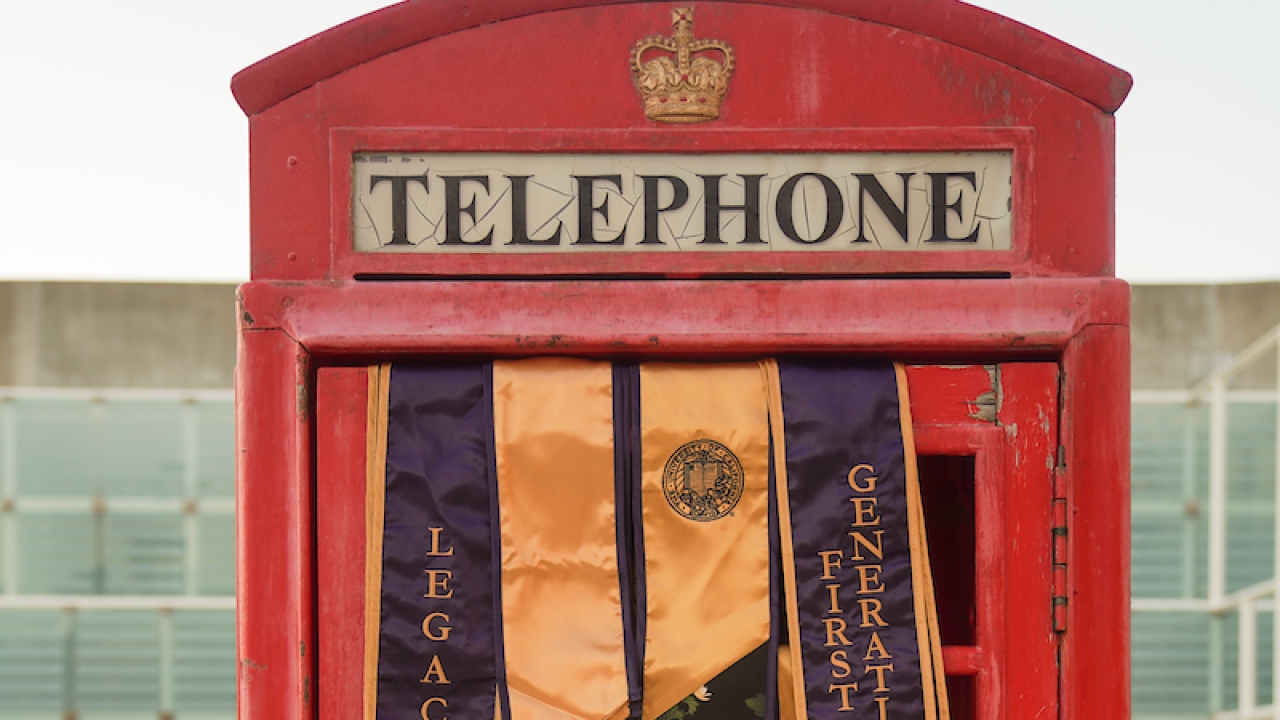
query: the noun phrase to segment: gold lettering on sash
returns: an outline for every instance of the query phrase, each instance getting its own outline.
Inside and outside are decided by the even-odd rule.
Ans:
[[[447,614],[440,612],[435,612],[427,616],[422,623],[422,629],[425,636],[429,639],[435,641],[447,641],[452,629],[451,625],[444,625],[434,628],[430,625],[432,620],[438,618],[442,618],[445,623],[450,622],[450,618]]]
[[[863,619],[859,627],[863,628],[872,627],[874,619],[874,624],[883,627],[889,626],[880,616],[880,612],[883,607],[881,602],[876,599],[862,599],[858,601],[861,610]]]
[[[448,720],[448,716],[442,716],[439,718],[432,718],[429,713],[431,705],[437,703],[447,710],[447,701],[443,698],[433,697],[426,700],[421,707],[420,713],[422,720]]]
[[[877,559],[883,560],[883,530],[876,530],[873,534],[875,538],[875,545],[867,540],[862,531],[857,531],[849,533],[854,542],[854,553],[851,557],[852,560],[861,561],[865,559],[861,553],[863,548],[875,555]]]
[[[443,612],[430,612],[422,621],[421,628],[426,639],[438,642],[444,642],[449,639],[452,629],[449,615]],[[424,573],[428,576],[427,591],[422,597],[432,599],[449,599],[453,597],[453,591],[449,586],[453,571],[445,569],[425,569]],[[438,654],[434,654],[420,683],[434,685],[451,685]],[[428,527],[430,535],[427,557],[450,557],[454,555],[454,549],[451,544],[447,549],[442,549],[441,535],[443,527]],[[443,713],[439,719],[430,716],[431,705],[437,704],[447,711],[447,699],[442,697],[433,697],[426,700],[421,707],[421,720],[449,720]]]
[[[883,692],[888,693],[890,689],[885,682],[885,672],[893,672],[893,664],[882,664],[878,665],[869,665],[864,667],[864,673],[875,671],[877,678],[877,687],[873,692],[879,693]]]
[[[831,652],[830,662],[833,667],[831,674],[835,678],[839,679],[847,677],[851,674],[852,669],[848,662],[848,658],[847,651],[842,649]]]
[[[451,684],[445,675],[443,668],[438,655],[434,655],[431,661],[424,677],[420,682],[431,684]],[[433,673],[437,679],[432,679]]]
[[[885,591],[885,587],[880,578],[879,574],[882,569],[880,565],[861,565],[855,567],[859,575],[860,581],[860,587],[856,594],[873,594],[880,593]]]
[[[860,485],[858,481],[858,475],[859,471],[865,471],[869,473],[875,473],[874,468],[868,464],[861,464],[854,467],[850,472],[848,476],[848,482],[851,488],[857,492],[866,493],[873,492],[879,479],[874,476],[864,476],[865,483]]]
[[[422,597],[433,599],[448,599],[453,597],[453,590],[448,587],[448,583],[451,578],[451,571],[445,570],[428,569],[424,572],[429,576],[428,587],[428,592]],[[438,592],[443,592],[448,594],[438,594]]]
[[[843,552],[839,550],[826,550],[818,553],[822,560],[823,566],[823,573],[820,579],[827,580],[835,579],[835,576],[831,573],[832,569],[841,569],[839,557]],[[833,556],[836,560],[832,561]]]
[[[857,691],[857,683],[848,683],[846,684],[833,684],[829,685],[829,693],[839,690],[841,697],[841,706],[838,710],[842,712],[849,711],[855,710],[850,703],[849,690]]]
[[[847,476],[847,484],[857,495],[849,498],[853,506],[852,529],[881,525],[877,498],[873,495],[879,482],[874,466],[867,462],[852,467]],[[846,534],[852,539],[852,550],[847,559],[852,563],[863,563],[869,559],[884,561],[884,530],[854,530]],[[882,577],[883,564],[855,564],[849,569],[857,573],[856,595],[884,594],[886,585]],[[888,627],[882,616],[883,604],[879,599],[859,599],[860,628]],[[849,625],[844,618],[837,617],[822,619],[826,631],[825,648],[853,645],[846,634]],[[827,550],[818,553],[822,563],[821,580],[837,580],[845,559],[841,551]],[[853,673],[848,650],[835,648],[829,656],[831,678],[839,680],[851,677]],[[891,658],[878,632],[872,629],[863,661]],[[893,670],[893,664],[865,664],[863,674],[876,673],[876,693],[890,693],[885,673]],[[833,684],[829,684],[829,693],[840,692],[840,712],[854,712],[850,691],[858,691],[857,683]],[[843,615],[838,592],[843,584],[823,583],[829,594],[829,615]],[[877,698],[881,720],[887,720],[887,696]]]
[[[440,549],[440,535],[443,529],[440,527],[429,527],[430,537],[430,549],[426,555],[430,557],[448,557],[453,555],[454,549],[450,546],[447,551],[442,552]]]
[[[857,497],[849,499],[855,506],[854,516],[855,520],[850,524],[854,527],[874,526],[880,524],[880,516],[876,513],[878,502],[875,497]]]
[[[830,595],[830,602],[831,606],[828,614],[840,614],[842,611],[839,604],[838,593],[837,595],[838,590],[841,586],[837,584],[826,585]]]
[[[826,634],[827,640],[823,647],[832,647],[837,645],[835,638],[838,636],[840,645],[848,646],[852,644],[844,634],[847,624],[843,619],[837,618],[826,618],[822,620],[826,628]]]
[[[840,581],[846,558],[851,564],[850,571],[857,573],[856,595],[872,595],[886,592],[887,586],[883,578],[884,530],[855,530],[847,533],[852,542],[852,550],[847,558],[839,550],[826,550],[818,552],[822,565],[821,581]],[[849,499],[853,506],[852,528],[874,527],[881,524],[877,498],[870,494],[876,491],[879,480],[873,465],[865,463],[854,466],[848,473],[847,484],[857,494]],[[831,677],[836,680],[850,678],[853,674],[849,651],[842,647],[854,645],[848,637],[849,622],[840,617],[822,618],[826,635],[824,647],[831,648],[829,662]],[[871,628],[863,661],[891,660],[892,656],[887,650],[877,628],[889,626],[882,617],[883,605],[881,599],[861,598],[857,600],[861,628]],[[891,696],[888,674],[894,671],[893,663],[881,662],[864,664],[863,675],[875,674],[876,684],[874,694],[880,720],[888,720],[888,702]],[[831,683],[828,693],[840,692],[840,712],[855,711],[850,693],[858,690],[858,683]],[[828,592],[829,608],[827,615],[843,615],[839,594],[843,582],[823,583]]]
[[[892,655],[888,653],[877,631],[873,631],[869,643],[867,653],[863,658],[864,660],[881,659],[891,659]]]

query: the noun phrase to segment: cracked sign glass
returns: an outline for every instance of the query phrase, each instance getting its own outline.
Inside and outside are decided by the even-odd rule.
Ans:
[[[1012,248],[1012,155],[1009,151],[946,153],[742,154],[710,155],[402,154],[359,153],[353,158],[352,237],[356,252],[515,253],[526,252],[731,252],[1008,250]]]

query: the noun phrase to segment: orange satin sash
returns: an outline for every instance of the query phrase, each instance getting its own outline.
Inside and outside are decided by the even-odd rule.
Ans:
[[[368,367],[366,430],[366,500],[365,513],[366,535],[365,601],[363,684],[363,720],[375,720],[376,713],[380,623],[386,465],[387,449],[387,418],[391,368],[390,363]]]
[[[917,632],[926,720],[950,720],[950,711],[942,655],[934,586],[930,562],[910,407],[910,399],[904,365],[896,362],[894,366],[897,382],[907,484],[908,521]]]
[[[647,606],[642,720],[653,720],[769,639],[768,459],[769,437],[767,398],[761,371],[756,363],[726,364],[642,364],[640,369],[642,473],[642,508]],[[742,494],[730,513],[717,519],[689,520],[668,499],[663,480],[670,460],[690,441],[711,440],[725,447],[741,462]],[[710,466],[693,464],[677,473],[676,482],[706,487]]]
[[[501,582],[506,674],[512,720],[600,720],[627,716],[628,705],[622,611],[617,560],[611,364],[558,358],[495,362],[493,367],[495,448],[501,536]]]
[[[775,472],[775,494],[777,499],[780,547],[783,581],[783,603],[787,620],[787,642],[779,645],[777,660],[778,668],[778,703],[780,720],[805,720],[808,716],[800,638],[798,600],[789,491],[780,373],[777,360],[770,358],[759,362],[766,387]]]

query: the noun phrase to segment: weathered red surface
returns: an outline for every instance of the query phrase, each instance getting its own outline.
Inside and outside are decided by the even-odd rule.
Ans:
[[[1057,353],[1084,327],[1091,324],[1128,325],[1128,285],[1112,278],[1039,280],[926,280],[580,281],[516,282],[478,281],[315,284],[249,283],[242,287],[242,328],[281,328],[314,353],[324,356],[375,355],[381,353],[478,353],[518,355],[557,353],[615,355],[628,352],[717,355],[781,352],[853,352],[909,359],[916,357],[965,358]]]
[[[385,283],[330,286],[251,284],[243,288],[242,333],[247,338],[295,339],[298,350],[277,349],[276,365],[252,362],[242,365],[242,378],[261,376],[256,386],[295,403],[265,415],[246,383],[241,391],[260,411],[242,414],[242,436],[278,437],[277,426],[300,412],[295,357],[313,354],[322,368],[316,397],[318,586],[321,649],[321,700],[331,717],[348,717],[347,702],[359,689],[358,668],[351,660],[358,637],[363,537],[363,370],[330,366],[389,358],[560,353],[623,357],[742,356],[799,350],[857,357],[1054,358],[1092,332],[1126,332],[1127,287],[1105,279],[1010,281],[811,281],[812,290],[795,289],[794,305],[774,282],[522,283]],[[1050,578],[1053,461],[1058,443],[1058,363],[1003,362],[997,367],[912,366],[909,371],[920,454],[976,456],[978,638],[975,646],[948,649],[953,674],[975,676],[980,717],[1051,717],[1058,701]],[[268,512],[242,503],[244,521],[257,527],[254,541],[242,532],[242,567],[242,599],[248,603],[263,583],[304,593],[305,578],[291,575],[306,556],[266,568],[249,548],[270,545],[306,553],[287,522],[279,521],[280,500]],[[1127,544],[1127,524],[1115,520],[1112,507],[1098,505],[1081,528],[1101,542]],[[253,641],[283,657],[305,640],[305,628],[269,623],[270,632],[256,634]],[[1125,613],[1124,580],[1107,579],[1094,593],[1094,612]],[[275,442],[244,446],[242,470],[285,462]],[[1069,476],[1090,494],[1103,476],[1115,498],[1127,496],[1114,464],[1105,475]],[[278,703],[280,693],[259,678],[242,686],[242,703]],[[1127,457],[1127,446],[1102,449],[1103,439],[1073,440],[1077,453]],[[257,621],[245,604],[241,637],[285,608],[274,601]],[[299,667],[276,678],[287,687],[310,668],[300,656]],[[1127,703],[1127,694],[1089,698],[1091,704]],[[905,286],[911,290],[889,304],[876,298]],[[1076,665],[1086,684],[1094,665]],[[1126,384],[1125,373],[1109,373],[1112,383]],[[648,329],[647,334],[630,331],[629,322]],[[1126,556],[1114,555],[1110,565],[1127,563]],[[310,506],[305,493],[290,501]],[[1110,398],[1124,410],[1124,394]],[[1127,688],[1123,675],[1108,682]]]
[[[481,4],[463,0],[443,0],[435,3],[405,2],[353,20],[282,51],[238,73],[231,84],[233,92],[246,114],[255,114],[308,87],[362,63],[436,37],[519,17],[583,7],[630,3],[638,0],[489,0]],[[1133,81],[1125,72],[1027,26],[979,8],[945,0],[930,0],[906,3],[889,0],[814,0],[785,2],[754,0],[756,4],[769,4],[828,13],[904,29],[938,39],[1011,66],[1086,99],[1107,111],[1114,111],[1127,95]]]
[[[1001,666],[1004,713],[982,716],[1045,720],[1059,717],[1058,670],[1056,664],[1057,638],[1052,628],[1051,535],[1044,530],[1051,525],[1052,492],[1059,438],[1059,397],[1060,369],[1057,363],[1009,363],[1001,366],[1000,383],[1002,388],[998,418],[1005,437],[1005,482],[1003,496],[996,507],[1004,519],[1006,535],[1003,551],[1006,573],[1001,591],[1007,597],[1004,642],[1006,662]],[[1098,716],[1072,715],[1063,717],[1124,717],[1128,702],[1127,683],[1124,695],[1110,697],[1100,703],[1108,712]],[[1111,528],[1115,532],[1128,533],[1128,526]],[[1127,614],[1127,606],[1112,610]]]
[[[236,376],[237,414],[236,571],[238,690],[240,718],[306,718],[314,716],[316,650],[313,512],[312,424],[310,394],[313,385],[307,351],[278,330],[252,331],[240,334]]]
[[[361,670],[364,655],[365,519],[366,426],[367,418],[368,376],[367,367],[320,367],[316,380],[316,535],[324,540],[317,543],[316,552],[318,686],[317,703],[320,717],[361,719],[363,680]]]
[[[1123,72],[1021,25],[958,2],[927,0],[912,3],[812,1],[803,9],[757,3],[697,3],[697,32],[734,45],[737,65],[719,121],[704,127],[666,127],[646,119],[627,66],[628,49],[639,38],[669,32],[667,3],[634,3],[581,7],[576,2],[476,3],[425,2],[395,6],[308,41],[245,71],[234,84],[251,116],[252,278],[266,280],[336,279],[360,273],[428,275],[645,274],[680,276],[735,273],[852,274],[896,273],[1008,273],[1016,276],[1113,275],[1113,111],[1130,83]],[[660,259],[628,253],[601,253],[574,262],[556,253],[490,259],[416,254],[353,257],[346,240],[350,150],[635,152],[783,150],[810,147],[816,150],[1009,148],[1016,168],[1014,252],[897,253],[690,254]]]
[[[702,127],[660,126],[646,119],[626,65],[629,48],[640,37],[667,33],[670,4],[572,0],[409,2],[348,23],[245,70],[232,82],[251,128],[252,281],[242,288],[237,394],[239,703],[244,720],[359,718],[363,604],[364,363],[395,359],[552,354],[631,359],[759,356],[800,353],[913,362],[909,373],[920,453],[974,457],[973,643],[944,650],[960,720],[967,709],[985,719],[1128,717],[1128,288],[1113,278],[1114,112],[1130,87],[1127,74],[1029,28],[952,0],[824,0],[697,3],[697,36],[722,38],[737,50],[738,64],[719,121]],[[972,150],[1008,149],[1014,157],[1014,250],[998,252],[732,254],[539,254],[511,257],[354,254],[349,241],[351,152],[797,152]],[[1065,498],[1064,632],[1054,633],[1054,489]]]
[[[1064,718],[1127,717],[1128,708],[1117,707],[1129,697],[1130,617],[1128,610],[1130,595],[1130,351],[1128,327],[1087,327],[1067,346],[1063,362],[1065,377],[1061,418],[1067,522],[1067,630],[1064,636],[1061,664]]]

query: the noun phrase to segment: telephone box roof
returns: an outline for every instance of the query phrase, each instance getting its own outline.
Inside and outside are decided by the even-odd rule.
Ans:
[[[242,70],[232,78],[232,92],[246,115],[255,115],[309,87],[363,63],[431,39],[475,27],[536,14],[595,6],[634,4],[643,0],[410,0],[351,20],[296,44]],[[779,6],[821,12],[886,25],[940,40],[1005,64],[1059,88],[1109,113],[1121,106],[1133,83],[1130,74],[1044,33],[994,13],[954,0],[750,0],[750,4]],[[731,3],[744,3],[748,0],[720,0]]]

